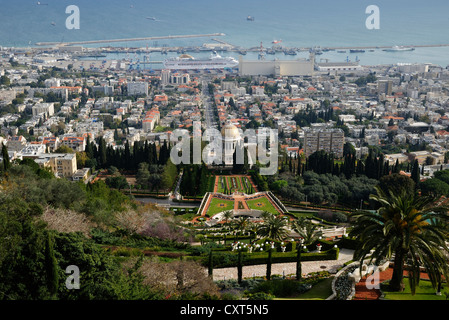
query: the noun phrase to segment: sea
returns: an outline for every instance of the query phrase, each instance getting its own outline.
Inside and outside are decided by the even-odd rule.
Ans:
[[[449,0],[318,0],[314,1],[294,0],[86,0],[0,0],[0,47],[34,47],[37,42],[62,42],[178,35],[222,33],[226,35],[215,38],[243,48],[259,47],[270,48],[276,40],[284,47],[330,47],[440,45],[449,44]],[[380,49],[358,53],[328,51],[316,57],[317,60],[335,62],[358,61],[363,65],[406,63],[431,63],[445,67],[449,65],[449,46],[436,47],[417,47],[414,51],[400,52],[386,52]],[[85,47],[116,46],[124,47],[201,46],[206,43],[217,43],[211,37],[195,38],[85,45]],[[72,5],[79,7],[79,29],[68,29],[66,23],[72,12],[66,12],[67,7]],[[378,29],[367,28],[366,21],[371,19],[373,12],[366,9],[374,4],[378,9]],[[308,52],[301,52],[293,57],[281,52],[274,55],[266,55],[266,59],[287,59],[308,58]],[[166,55],[152,53],[149,59],[156,61],[178,55],[175,51]],[[257,59],[258,52],[246,54],[243,59]],[[108,54],[107,59],[123,59],[121,54]],[[223,56],[239,57],[239,52],[224,52]],[[190,53],[197,58],[211,53]],[[247,20],[248,15],[254,17],[253,21]]]

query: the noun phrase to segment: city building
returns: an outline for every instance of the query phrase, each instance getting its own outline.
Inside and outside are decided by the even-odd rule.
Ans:
[[[276,76],[312,76],[314,69],[314,59],[292,60],[244,60],[240,55],[239,66],[239,75],[244,76],[252,76],[263,75],[267,76],[271,75]]]
[[[338,158],[343,156],[343,148],[345,141],[344,132],[340,129],[308,129],[304,131],[304,152],[307,158],[312,154],[317,151],[324,150],[325,152],[334,154],[334,156]]]
[[[22,149],[26,147],[27,141],[24,136],[13,136],[9,138],[7,143],[8,151],[15,151],[17,152],[22,150]]]
[[[35,116],[42,114],[44,114],[48,117],[50,117],[54,115],[54,103],[38,103],[32,107],[32,115]]]
[[[59,147],[60,143],[60,139],[57,137],[44,137],[43,140],[43,144],[45,144],[49,151],[52,152],[53,152]]]
[[[142,121],[142,128],[145,133],[152,132],[157,124],[159,123],[160,119],[160,113],[157,106],[151,109],[151,110],[146,113],[144,118]]]
[[[63,137],[61,144],[66,146],[70,148],[75,152],[82,152],[85,150],[86,144],[86,139],[83,137]]]
[[[46,148],[45,144],[40,143],[36,144],[37,143],[31,143],[33,144],[29,144],[19,152],[20,156],[23,158],[29,158],[33,159],[37,158],[43,154],[46,153]]]
[[[329,73],[334,74],[341,74],[352,73],[363,70],[363,67],[361,66],[356,62],[327,62],[323,63],[316,63],[316,69],[317,71]]]
[[[53,173],[54,173],[56,177],[62,178],[62,177],[71,179],[77,171],[76,153],[70,154],[58,154],[52,153],[54,154],[43,154],[36,158],[35,161],[37,163],[42,167],[50,168]]]
[[[383,93],[389,96],[392,95],[392,86],[393,82],[390,80],[379,80],[377,84],[377,90],[378,94],[382,94]]]
[[[147,96],[149,91],[149,87],[147,82],[128,82],[127,85],[128,95],[143,95]]]

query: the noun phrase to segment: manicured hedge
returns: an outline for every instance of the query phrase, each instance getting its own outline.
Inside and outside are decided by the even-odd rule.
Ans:
[[[230,252],[226,253],[218,252],[214,252],[213,259],[214,268],[233,267],[237,267],[237,252]],[[332,249],[318,253],[314,252],[310,253],[302,253],[301,257],[301,261],[311,261],[334,260],[338,259],[339,249],[337,248],[332,248]],[[268,252],[262,252],[260,253],[244,253],[243,258],[243,265],[245,266],[263,264],[267,264]],[[290,252],[272,252],[272,263],[283,263],[296,262],[296,251]],[[202,256],[200,261],[203,265],[207,265],[208,261],[208,256]]]
[[[338,247],[343,248],[351,249],[352,250],[356,250],[360,243],[354,239],[344,237],[337,242]]]

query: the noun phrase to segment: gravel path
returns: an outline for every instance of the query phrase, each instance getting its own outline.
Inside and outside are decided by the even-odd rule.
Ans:
[[[303,275],[313,272],[326,270],[332,273],[336,273],[339,268],[346,262],[352,260],[354,250],[340,249],[339,257],[338,260],[312,261],[306,261],[301,263]],[[296,274],[296,261],[291,263],[282,263],[272,264],[272,275],[283,275]],[[218,268],[213,270],[213,277],[214,281],[228,279],[237,279],[237,267],[232,268]],[[243,266],[243,278],[257,276],[266,276],[266,264],[261,265],[247,266]]]

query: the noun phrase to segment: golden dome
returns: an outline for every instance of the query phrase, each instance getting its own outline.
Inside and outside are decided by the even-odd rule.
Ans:
[[[222,128],[221,133],[224,138],[231,139],[236,139],[240,137],[240,133],[238,128],[234,125],[230,123],[228,123]]]

